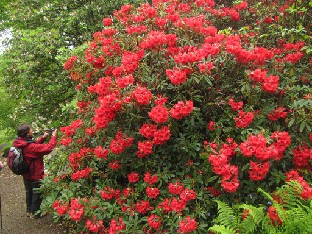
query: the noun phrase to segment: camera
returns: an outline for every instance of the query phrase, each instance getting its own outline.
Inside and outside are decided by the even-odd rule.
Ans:
[[[56,130],[53,128],[49,129],[48,129],[43,132],[48,132],[50,134],[54,131]]]

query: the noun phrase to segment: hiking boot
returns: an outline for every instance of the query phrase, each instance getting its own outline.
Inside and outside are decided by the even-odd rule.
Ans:
[[[35,214],[31,214],[30,217],[30,219],[37,219],[41,218],[45,216],[47,216],[48,213],[46,212],[42,212],[42,213],[34,215]]]
[[[40,216],[32,214],[30,214],[29,218],[32,219],[36,219],[40,218]]]

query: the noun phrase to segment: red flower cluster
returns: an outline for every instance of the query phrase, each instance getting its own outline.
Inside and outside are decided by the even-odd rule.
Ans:
[[[131,146],[133,142],[133,138],[125,137],[121,131],[118,131],[116,134],[115,139],[113,139],[110,143],[110,148],[111,152],[115,154],[119,154],[123,152],[127,147]]]
[[[94,151],[93,151],[95,155],[99,158],[101,158],[106,159],[108,155],[108,151],[109,153],[108,149],[103,149],[102,146],[96,146],[98,147],[94,148]]]
[[[156,199],[159,194],[160,194],[160,190],[157,188],[153,188],[149,186],[147,186],[146,191],[146,193],[149,198]]]
[[[77,56],[73,56],[71,57],[65,62],[64,67],[65,70],[69,71],[74,67],[74,63],[78,60]]]
[[[260,82],[262,86],[261,86],[263,91],[270,93],[276,93],[277,88],[279,83],[279,77],[277,76],[272,76],[274,75],[268,76],[266,75],[266,71],[264,71],[260,69],[255,69],[255,70],[250,72],[249,74],[250,78],[256,82]]]
[[[272,112],[274,113],[269,113],[268,118],[273,121],[275,121],[281,118],[286,118],[286,117],[288,113],[288,111],[286,111],[286,108],[280,107],[276,109]]]
[[[150,185],[154,184],[158,182],[158,176],[156,175],[151,175],[150,172],[146,172],[144,175],[144,182]]]
[[[69,207],[68,204],[61,204],[61,202],[57,200],[52,204],[52,208],[56,211],[59,216],[61,216],[65,214],[68,210]]]
[[[152,154],[153,146],[153,141],[147,140],[145,141],[138,141],[138,147],[137,156],[140,158],[142,158],[146,156],[147,155]]]
[[[123,222],[122,217],[119,217],[118,221],[117,221],[113,218],[110,223],[110,225],[107,231],[107,233],[111,234],[120,233],[120,231],[125,230],[126,228],[126,224]]]
[[[168,186],[168,189],[170,193],[174,195],[181,194],[181,193],[184,189],[184,186],[179,184],[181,183],[179,182],[177,182],[174,184],[170,182]]]
[[[133,92],[133,96],[137,102],[141,105],[145,105],[149,104],[152,98],[152,94],[151,91],[144,87],[138,86],[137,86]]]
[[[170,80],[174,85],[178,85],[182,83],[186,82],[187,78],[187,74],[185,70],[177,68],[172,69],[174,70],[167,69],[166,72],[166,74]]]
[[[238,117],[234,118],[236,125],[237,128],[244,128],[248,126],[253,120],[254,118],[254,114],[252,112],[248,112],[240,111],[238,113]]]
[[[157,125],[149,124],[143,124],[141,128],[139,129],[139,133],[143,136],[147,138],[152,138],[157,129]]]
[[[232,156],[235,155],[235,150],[237,147],[237,143],[231,139],[227,139],[229,144],[222,144],[219,150],[219,153],[217,152],[212,148],[210,149],[216,154],[210,154],[208,158],[208,159],[212,166],[213,171],[218,175],[222,176],[221,185],[225,191],[230,192],[234,192],[238,189],[239,185],[238,176],[238,167],[229,164],[229,161]]]
[[[94,171],[93,170],[92,168],[86,167],[85,169],[81,170],[78,171],[73,173],[71,177],[73,181],[76,181],[82,178],[87,178],[89,176],[90,172]]]
[[[139,174],[138,174],[135,172],[131,172],[131,173],[127,175],[128,181],[131,183],[137,183],[135,182],[139,181]]]
[[[277,213],[276,208],[272,206],[271,205],[268,209],[268,212],[267,213],[273,224],[274,225],[282,225],[283,221],[284,220],[281,220]]]
[[[94,216],[93,220],[89,219],[86,220],[86,224],[85,225],[88,230],[93,233],[98,233],[102,230],[104,226],[103,225],[103,221],[101,220],[96,220],[96,217]]]
[[[303,177],[301,177],[297,171],[293,170],[292,170],[287,173],[286,174],[286,181],[288,181],[292,180],[296,181],[300,183],[303,189],[302,188],[301,194],[300,194],[303,199],[308,200],[312,198],[312,187],[305,181]]]
[[[141,214],[147,213],[149,210],[153,210],[153,207],[151,207],[149,201],[148,201],[140,200],[142,201],[138,201],[136,204],[136,210]]]
[[[178,120],[190,114],[193,110],[193,102],[191,101],[186,101],[185,103],[181,101],[180,101],[172,107],[170,111],[171,118],[178,119]]]
[[[197,223],[195,219],[193,219],[189,216],[186,217],[186,218],[181,221],[180,220],[179,227],[180,232],[185,233],[189,233],[195,231],[197,228],[198,223]]]
[[[242,101],[236,102],[231,98],[229,100],[230,107],[231,106],[233,111],[237,111],[241,109],[243,107],[243,103]]]
[[[259,163],[258,163],[251,161],[250,162],[250,166],[249,175],[250,179],[255,181],[259,180],[263,180],[269,171],[270,167],[270,163],[267,161]]]
[[[100,190],[100,196],[105,200],[110,200],[115,197],[116,193],[115,189],[109,187],[109,186],[107,187],[106,187],[102,190]]]
[[[111,19],[113,18],[104,18],[102,22],[103,22],[103,25],[107,27],[112,25],[113,20]]]
[[[74,198],[70,201],[70,205],[69,209],[68,214],[73,221],[80,221],[84,213],[84,206],[79,202],[78,198]]]
[[[293,152],[293,163],[299,168],[306,168],[311,169],[310,162],[311,159],[312,161],[312,149],[308,148],[305,144],[304,146],[300,146],[294,149],[293,148],[292,154]]]
[[[165,123],[167,121],[169,114],[168,109],[162,105],[156,105],[156,106],[152,108],[150,112],[148,113],[149,117],[157,123]]]
[[[160,228],[162,224],[162,220],[160,216],[153,214],[149,216],[148,217],[148,223],[150,227],[156,229],[156,230]]]

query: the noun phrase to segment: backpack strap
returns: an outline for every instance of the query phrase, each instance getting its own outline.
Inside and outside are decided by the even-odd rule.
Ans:
[[[28,173],[28,180],[30,180],[31,172],[31,166],[32,162],[36,159],[30,158],[30,163],[28,164],[29,168]],[[24,146],[24,147],[20,148],[22,152],[22,155],[25,161],[26,161],[25,158],[24,154],[23,153],[23,148],[25,147],[31,143],[36,142],[32,139],[28,140],[26,140],[27,143],[28,144]]]

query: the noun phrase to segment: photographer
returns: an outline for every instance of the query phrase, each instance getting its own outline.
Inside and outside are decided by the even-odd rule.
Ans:
[[[40,214],[37,214],[41,204],[42,198],[41,199],[41,193],[35,189],[40,187],[40,180],[43,179],[44,173],[44,167],[43,156],[48,154],[52,152],[56,145],[57,140],[56,138],[57,130],[52,131],[50,141],[44,145],[45,138],[51,134],[47,131],[40,137],[36,140],[33,140],[33,134],[32,130],[30,126],[26,124],[22,124],[17,128],[17,132],[18,138],[13,142],[13,146],[18,148],[22,148],[24,157],[26,161],[29,166],[29,171],[23,174],[23,177],[26,193],[27,216],[34,219],[42,217]]]

